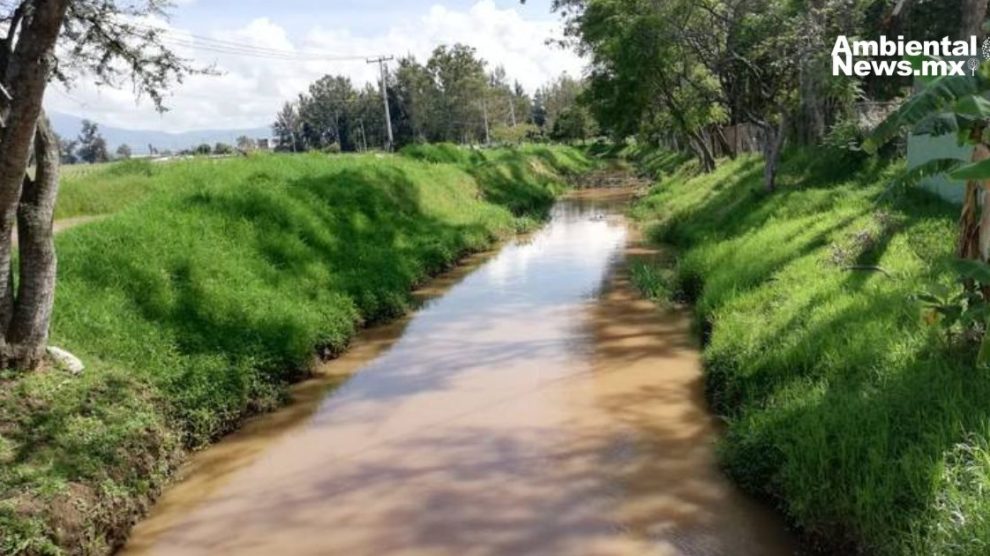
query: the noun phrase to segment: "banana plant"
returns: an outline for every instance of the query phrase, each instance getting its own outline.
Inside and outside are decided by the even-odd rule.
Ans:
[[[955,179],[966,181],[966,191],[961,215],[957,252],[960,258],[987,261],[990,256],[990,159],[990,64],[985,64],[970,76],[942,76],[923,79],[919,90],[874,129],[863,145],[864,150],[873,153],[881,146],[906,131],[919,135],[939,135],[954,134],[960,144],[973,146],[973,152],[970,162],[952,159],[935,159],[910,170],[901,177],[902,182],[916,182],[927,175],[946,174]],[[916,68],[921,68],[921,58],[912,60]]]
[[[914,134],[929,135],[942,135],[954,132],[962,142],[969,142],[971,129],[990,116],[990,104],[984,96],[990,91],[990,72],[985,66],[980,72],[971,76],[943,76],[923,80],[920,89],[874,129],[863,145],[864,151],[873,152],[908,129]]]
[[[990,265],[981,261],[959,259],[954,265],[958,280],[964,286],[954,288],[941,284],[933,286],[930,290],[914,296],[923,305],[926,323],[940,326],[951,340],[952,335],[960,331],[966,335],[975,335],[981,339],[976,361],[977,365],[984,367],[990,364],[990,335],[986,334],[990,315],[990,303],[985,294],[985,286],[990,285]],[[975,288],[966,287],[971,284],[977,284]]]
[[[954,134],[960,144],[973,146],[970,161],[954,159],[934,159],[906,172],[900,181],[911,183],[929,175],[944,174],[967,183],[960,217],[957,247],[958,263],[955,270],[963,287],[957,293],[943,292],[927,292],[918,298],[927,305],[931,315],[939,315],[941,323],[949,327],[957,326],[978,333],[981,338],[976,364],[983,366],[990,364],[990,334],[986,334],[990,320],[990,265],[986,264],[990,256],[990,99],[990,64],[985,64],[971,76],[943,76],[923,81],[919,90],[878,126],[862,145],[865,151],[873,153],[881,146],[906,131],[919,135],[938,135]]]

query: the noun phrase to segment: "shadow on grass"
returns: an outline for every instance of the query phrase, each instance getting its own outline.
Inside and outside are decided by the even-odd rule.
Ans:
[[[409,309],[411,288],[452,265],[464,254],[481,249],[517,226],[505,212],[480,202],[455,182],[468,176],[439,168],[444,183],[424,184],[423,167],[406,165],[352,164],[286,181],[273,170],[253,171],[240,182],[191,187],[161,197],[138,214],[100,225],[99,234],[118,249],[87,257],[74,256],[63,270],[73,297],[99,300],[86,303],[90,311],[120,312],[142,330],[122,331],[126,324],[109,321],[83,327],[78,321],[85,313],[70,310],[76,341],[86,340],[86,348],[137,366],[173,396],[181,422],[192,423],[189,440],[194,444],[226,431],[245,409],[251,411],[277,404],[283,383],[297,379],[317,352],[332,355],[344,350],[356,326],[392,319]],[[524,217],[541,213],[552,203],[553,173],[537,176],[521,159],[473,166],[477,185]],[[132,344],[131,336],[143,337],[150,359]],[[106,290],[108,283],[118,284],[114,291]]]
[[[817,153],[791,153],[782,168],[781,189],[769,196],[761,191],[759,158],[725,163],[731,171],[689,180],[677,174],[659,184],[643,205],[659,224],[655,236],[679,245],[683,253],[679,270],[680,288],[695,295],[700,316],[714,326],[706,353],[706,385],[711,403],[732,422],[721,452],[728,471],[748,489],[774,499],[791,518],[825,545],[838,550],[864,549],[883,554],[933,551],[926,539],[935,531],[966,529],[972,538],[950,540],[977,544],[990,540],[990,532],[979,525],[979,515],[962,515],[972,525],[962,529],[937,508],[978,494],[943,490],[948,455],[985,429],[990,409],[983,401],[990,392],[990,382],[972,366],[973,352],[949,347],[936,331],[923,325],[912,296],[947,278],[956,210],[918,190],[878,202],[892,169],[884,163],[847,164]],[[891,273],[852,272],[830,261],[830,245],[862,232],[882,210],[897,220],[849,260],[854,265],[883,267]]]

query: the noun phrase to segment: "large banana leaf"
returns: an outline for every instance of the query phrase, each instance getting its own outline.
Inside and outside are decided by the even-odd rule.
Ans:
[[[975,94],[963,97],[956,102],[953,109],[956,114],[974,120],[981,120],[990,119],[990,101],[983,94]]]
[[[881,123],[877,127],[864,142],[863,147],[866,152],[874,153],[882,145],[889,141],[903,130],[914,126],[951,106],[952,108],[964,98],[981,94],[981,88],[985,88],[986,82],[981,76],[942,76],[933,80],[904,103]],[[976,111],[983,107],[975,101],[960,108]]]
[[[955,178],[954,171],[966,164],[963,160],[948,158],[940,158],[927,161],[906,171],[897,178],[899,183],[905,185],[915,185],[924,178],[935,175],[950,173]]]
[[[960,118],[954,111],[940,111],[928,115],[913,127],[913,133],[920,135],[929,135],[938,136],[948,134],[956,134],[960,131],[961,125]]]
[[[904,187],[913,186],[917,185],[922,179],[933,175],[944,174],[951,172],[964,164],[963,160],[948,158],[939,158],[930,160],[907,170],[901,173],[890,182],[884,191],[878,198],[878,200],[885,198]]]
[[[990,179],[990,159],[986,159],[978,162],[970,163],[961,166],[950,174],[953,179],[960,180],[985,180]]]

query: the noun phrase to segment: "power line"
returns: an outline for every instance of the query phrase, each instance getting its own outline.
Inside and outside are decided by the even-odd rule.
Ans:
[[[163,42],[188,47],[198,50],[225,54],[242,55],[251,57],[303,61],[358,61],[364,59],[364,56],[345,56],[316,53],[266,50],[245,46],[238,47],[209,44],[202,42],[198,39],[187,39],[176,37],[164,37]]]
[[[161,33],[163,42],[178,46],[214,53],[289,61],[356,61],[366,59],[364,55],[342,55],[319,51],[297,50],[287,50],[253,45],[245,43],[211,38],[193,34],[179,33],[165,28],[134,24],[133,27],[144,31]]]
[[[271,60],[304,62],[311,61],[327,61],[332,59],[328,57],[303,56],[284,54],[277,54],[251,50],[247,49],[224,48],[205,45],[192,41],[173,38],[164,38],[163,42],[171,46],[176,46],[189,48],[201,52],[211,53]],[[359,56],[352,58],[343,58],[342,60],[360,60]]]
[[[271,52],[244,47],[227,47],[204,44],[191,40],[169,37],[164,37],[163,42],[175,46],[187,47],[199,51],[239,56],[287,61],[358,61],[364,59],[364,56],[338,56],[311,54],[295,54],[288,51],[281,53]]]

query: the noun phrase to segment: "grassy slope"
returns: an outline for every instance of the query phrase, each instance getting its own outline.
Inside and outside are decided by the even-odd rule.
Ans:
[[[278,156],[154,165],[130,162],[67,180],[59,213],[64,216],[120,211],[107,219],[59,234],[60,271],[52,342],[81,356],[89,366],[80,378],[57,371],[0,377],[0,553],[102,553],[113,544],[147,504],[187,448],[202,445],[238,425],[245,415],[282,403],[286,384],[303,376],[316,352],[339,353],[361,324],[392,318],[408,309],[410,288],[464,256],[537,221],[561,188],[562,175],[587,169],[588,160],[569,148],[534,148],[489,152],[480,159],[437,164],[402,156]]]
[[[656,291],[675,290],[695,301],[701,330],[707,339],[705,354],[707,391],[716,410],[730,420],[729,430],[720,451],[728,472],[748,489],[771,497],[791,519],[819,541],[844,554],[852,547],[878,554],[986,554],[990,548],[990,445],[990,376],[972,367],[973,351],[947,345],[943,337],[921,322],[919,307],[910,297],[937,283],[952,283],[945,264],[951,259],[957,209],[918,191],[877,199],[897,168],[868,167],[839,176],[849,162],[821,153],[794,154],[784,163],[781,190],[769,197],[761,191],[761,160],[753,156],[725,162],[714,174],[698,176],[681,159],[660,153],[640,153],[641,161],[662,176],[654,190],[634,210],[639,217],[653,223],[654,238],[675,244],[680,250],[675,283],[655,286]],[[851,265],[879,265],[891,274],[847,269]]]

